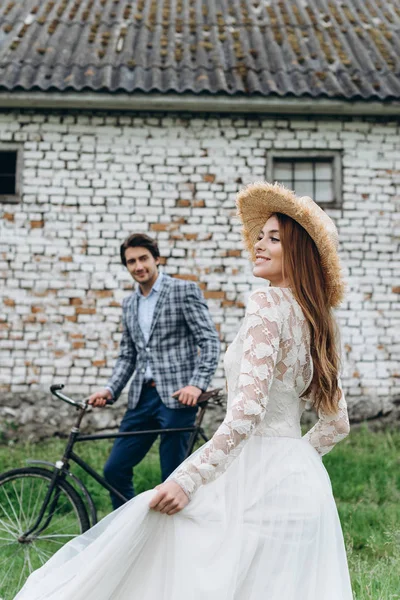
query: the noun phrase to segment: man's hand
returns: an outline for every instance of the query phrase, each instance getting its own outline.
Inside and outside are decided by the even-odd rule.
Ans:
[[[195,406],[199,397],[202,393],[202,390],[194,386],[188,385],[178,390],[172,394],[173,397],[177,397],[178,401],[185,405],[190,406]]]
[[[112,400],[112,395],[109,389],[104,388],[94,393],[89,397],[88,404],[90,404],[96,407],[104,407],[106,404],[107,400]]]
[[[175,481],[168,481],[155,487],[158,492],[152,500],[149,505],[150,508],[161,513],[171,515],[175,514],[183,509],[188,504],[189,500],[187,496],[180,486]]]

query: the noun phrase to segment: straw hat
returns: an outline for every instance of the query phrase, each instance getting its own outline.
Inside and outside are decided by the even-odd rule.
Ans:
[[[273,184],[266,182],[256,182],[246,187],[238,193],[236,202],[237,206],[237,213],[243,224],[243,235],[245,246],[251,254],[252,260],[255,260],[254,246],[265,223],[273,213],[283,213],[298,222],[308,233],[314,241],[318,250],[323,268],[330,306],[335,307],[339,305],[343,298],[345,288],[338,253],[338,233],[335,225],[332,220],[311,198],[306,196],[300,197],[296,196],[294,192],[277,183]]]

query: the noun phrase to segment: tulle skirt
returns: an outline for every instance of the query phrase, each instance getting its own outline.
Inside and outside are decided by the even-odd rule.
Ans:
[[[89,531],[68,543],[42,567],[31,575],[15,600],[283,600],[352,600],[352,595],[343,537],[328,475],[317,452],[306,440],[289,438],[252,436],[240,455],[222,476],[199,489],[185,509],[173,516],[164,515],[147,508],[155,492],[151,491],[141,494],[105,518]]]

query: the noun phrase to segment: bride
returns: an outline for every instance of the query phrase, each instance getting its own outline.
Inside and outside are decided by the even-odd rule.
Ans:
[[[270,281],[270,287],[259,288],[250,295],[243,323],[224,358],[228,390],[228,407],[225,419],[211,440],[181,464],[166,482],[128,502],[89,531],[69,542],[29,578],[15,600],[298,600],[352,600],[352,595],[343,538],[329,478],[320,458],[350,432],[346,404],[340,383],[336,330],[332,309],[340,303],[344,290],[337,250],[337,231],[331,219],[308,197],[299,197],[278,184],[256,183],[239,192],[237,203],[246,246],[254,261],[253,275]],[[319,413],[318,423],[302,438],[299,421],[308,399]]]

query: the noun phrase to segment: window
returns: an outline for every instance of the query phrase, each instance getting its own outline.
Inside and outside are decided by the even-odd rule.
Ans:
[[[339,153],[328,153],[324,151],[314,151],[312,152],[271,152],[268,163],[268,180],[276,181],[295,191],[298,196],[309,196],[322,207],[340,207],[340,189],[341,165]]]
[[[0,144],[0,202],[5,203],[15,203],[20,201],[20,175],[21,151],[17,146],[11,145],[6,145]]]

